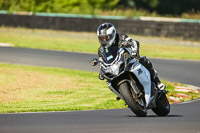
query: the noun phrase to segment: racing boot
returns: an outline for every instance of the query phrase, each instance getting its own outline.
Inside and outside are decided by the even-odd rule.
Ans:
[[[166,85],[161,82],[156,86],[161,90],[164,90],[166,87]]]
[[[156,87],[160,90],[164,90],[166,87],[166,85],[161,82],[157,75],[157,71],[155,75],[155,76],[152,80],[156,85]],[[154,71],[155,71],[155,70],[154,69]]]

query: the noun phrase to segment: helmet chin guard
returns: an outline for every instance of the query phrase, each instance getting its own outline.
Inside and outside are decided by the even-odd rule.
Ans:
[[[109,23],[104,23],[100,25],[97,30],[97,34],[99,41],[100,42],[102,46],[107,48],[111,46],[113,43],[115,39],[116,35],[116,29],[113,24]]]

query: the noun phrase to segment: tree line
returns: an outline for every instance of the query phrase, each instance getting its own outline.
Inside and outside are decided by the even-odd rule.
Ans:
[[[91,14],[95,13],[95,10],[100,10],[104,11],[109,10],[118,10],[118,9],[122,10],[131,9],[146,10],[150,12],[155,12],[159,14],[168,14],[177,15],[181,14],[185,12],[195,12],[199,13],[200,9],[200,0],[0,0],[0,10],[6,10],[11,12],[16,11],[40,12],[44,12],[65,13],[72,13],[76,12],[81,13],[87,13]]]

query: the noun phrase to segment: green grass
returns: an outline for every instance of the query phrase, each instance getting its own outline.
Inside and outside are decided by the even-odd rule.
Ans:
[[[111,92],[107,87],[105,81],[100,81],[98,78],[98,73],[74,70],[59,68],[39,67],[33,66],[28,66],[8,64],[0,64],[0,113],[23,112],[53,111],[63,111],[86,110],[104,109],[108,109],[125,108],[123,100],[118,101],[115,99],[116,95]],[[174,90],[177,83],[174,83],[163,81],[167,86],[167,90],[169,90],[168,96],[174,96],[177,94]],[[188,100],[194,99],[200,97],[200,94],[191,93],[192,97]]]
[[[0,27],[0,43],[8,43],[12,44],[16,47],[36,48],[39,49],[57,50],[66,51],[78,52],[91,53],[97,53],[98,48],[99,44],[96,34],[97,33],[78,32],[55,31],[51,30],[28,29],[22,28],[14,28]],[[148,57],[166,58],[179,59],[200,60],[200,42],[198,41],[187,40],[183,40],[179,38],[174,38],[154,37],[150,37],[134,35],[128,35],[131,37],[140,42],[140,53],[142,56],[145,55]]]
[[[49,111],[58,111],[79,110],[102,109],[120,108],[124,107],[122,101],[118,102],[115,100],[115,96],[107,87],[106,83],[102,81],[98,80],[98,74],[93,72],[88,72],[58,68],[37,67],[31,66],[26,66],[6,64],[0,64],[0,113],[15,112],[26,112]]]
[[[40,49],[59,50],[67,51],[80,52],[87,52],[92,53],[97,52],[98,44],[97,45],[97,40],[92,37],[89,35],[93,36],[93,34],[89,33],[85,33],[65,32],[61,31],[43,30],[26,29],[20,28],[1,28],[0,33],[0,42],[5,43],[10,43],[15,45],[13,46],[19,47],[36,48]]]
[[[123,100],[118,101],[114,100],[116,96],[107,88],[105,81],[98,80],[98,73],[73,70],[58,68],[52,68],[4,64],[0,64],[0,113],[17,112],[26,112],[49,111],[58,111],[81,110],[102,109],[125,108]],[[22,47],[43,49],[69,51],[76,52],[96,53],[99,46],[99,44],[95,33],[91,33],[81,32],[82,33],[59,31],[18,28],[14,28],[0,27],[0,43],[9,43],[17,47]],[[149,37],[129,35],[142,43],[140,49],[141,55],[146,55],[149,57],[156,57],[180,59],[191,59],[200,60],[200,42],[195,42],[187,39],[186,43],[190,46],[185,45],[184,40],[176,38],[175,39],[158,37]],[[162,81],[166,84],[169,91],[168,96],[176,96],[176,92],[174,90],[177,83],[173,83]],[[200,94],[190,93],[191,96],[189,100],[198,98]]]

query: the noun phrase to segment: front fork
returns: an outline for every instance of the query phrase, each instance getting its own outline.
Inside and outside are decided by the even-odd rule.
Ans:
[[[132,94],[136,94],[137,98],[138,97],[144,96],[143,95],[136,85],[134,80],[130,79],[132,80],[128,79],[123,79],[125,80],[122,80],[116,85],[119,86],[123,83],[126,82],[128,82],[131,87],[130,91],[131,91]],[[123,96],[114,88],[112,86],[110,82],[109,81],[105,82],[108,84],[108,88],[119,97],[119,98],[124,100]]]
[[[107,85],[108,83],[108,88],[121,99],[123,99],[124,101],[124,99],[120,93],[113,88],[110,82],[106,81]]]

